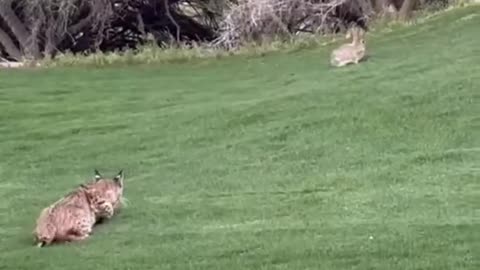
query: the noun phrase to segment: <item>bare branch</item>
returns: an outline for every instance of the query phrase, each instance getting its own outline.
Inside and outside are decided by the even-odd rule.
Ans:
[[[13,58],[18,61],[22,61],[22,54],[21,52],[14,43],[10,37],[6,32],[1,29],[0,30],[0,43],[5,50],[11,58]]]
[[[140,13],[137,14],[137,19],[138,29],[140,32],[142,36],[146,37],[147,35],[145,30],[145,26],[144,22]]]
[[[365,11],[372,8],[370,0],[327,0],[323,1],[305,0],[245,0],[231,6],[232,7],[226,13],[221,24],[220,33],[220,37],[212,44],[225,46],[228,48],[235,48],[243,43],[254,42],[261,42],[266,39],[277,38],[288,38],[301,32],[322,33],[334,30],[337,24],[345,22],[349,20],[358,23],[366,12]],[[342,15],[336,12],[341,9],[345,10],[344,14],[353,18],[338,18]]]
[[[22,21],[18,17],[15,13],[12,8],[12,4],[13,0],[5,0],[0,7],[0,15],[6,23],[21,45],[22,49],[24,50],[28,57],[40,58],[40,55],[36,40],[32,40],[30,35],[27,29]]]
[[[402,20],[407,20],[409,19],[414,8],[417,3],[417,0],[405,0],[403,3],[399,12],[399,18]]]
[[[168,18],[174,25],[176,29],[176,42],[178,43],[180,40],[180,27],[176,21],[172,16],[170,10],[169,4],[169,0],[164,0],[164,6],[166,14],[166,15]]]

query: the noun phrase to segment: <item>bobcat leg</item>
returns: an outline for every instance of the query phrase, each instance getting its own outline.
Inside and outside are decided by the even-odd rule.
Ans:
[[[76,225],[76,227],[72,228],[66,236],[68,238],[72,240],[72,241],[85,239],[91,234],[92,230],[92,224],[86,219],[79,221]]]
[[[79,241],[84,240],[90,236],[91,232],[92,231],[90,226],[88,226],[88,227],[82,224],[78,226],[80,227],[71,230],[64,236],[62,240],[69,242],[74,241]]]
[[[69,234],[64,237],[64,241],[71,242],[75,241],[79,241],[87,239],[90,236],[87,234],[83,235],[73,234]]]

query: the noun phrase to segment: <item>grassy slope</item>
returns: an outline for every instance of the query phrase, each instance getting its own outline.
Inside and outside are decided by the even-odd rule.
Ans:
[[[425,24],[387,34],[377,33],[370,40],[371,60],[360,65],[336,70],[328,68],[327,51],[320,49],[253,59],[237,58],[206,63],[180,64],[163,67],[95,70],[2,71],[0,89],[0,269],[245,269],[433,269],[479,269],[480,239],[479,133],[480,49],[480,16],[478,7],[450,12]],[[30,233],[39,210],[88,177],[95,165],[111,174],[121,167],[126,169],[129,207],[108,224],[100,226],[92,238],[83,243],[42,249],[32,248]]]

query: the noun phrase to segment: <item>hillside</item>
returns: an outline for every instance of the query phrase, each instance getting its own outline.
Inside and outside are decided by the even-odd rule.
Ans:
[[[209,269],[308,269],[455,270],[479,268],[479,200],[480,124],[479,120],[480,58],[480,7],[470,7],[446,12],[418,25],[371,33],[368,41],[371,58],[360,65],[339,69],[328,68],[328,49],[319,48],[286,54],[276,53],[260,58],[236,57],[229,59],[173,64],[167,66],[94,69],[79,68],[20,71],[0,71],[0,217],[0,269],[116,269]],[[90,239],[82,243],[39,249],[33,248],[31,233],[40,210],[89,177],[93,177],[94,166],[110,175],[123,168],[126,174],[126,195],[130,203],[116,218],[98,228]]]

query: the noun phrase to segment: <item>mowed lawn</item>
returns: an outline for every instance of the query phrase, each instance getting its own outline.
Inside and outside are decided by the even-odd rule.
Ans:
[[[338,69],[328,68],[329,47],[271,54],[261,58],[243,57],[146,67],[95,69],[55,69],[39,71],[0,71],[0,269],[79,269],[193,269],[197,270],[282,269],[342,270],[349,269],[405,270],[410,269],[480,269],[480,7],[472,7],[449,12],[414,26],[370,33],[368,42],[371,58],[361,65]],[[92,176],[94,167],[111,176],[123,167],[126,175],[126,195],[130,204],[111,221],[98,227],[92,237],[84,242],[39,249],[33,246],[31,233],[40,210]]]

